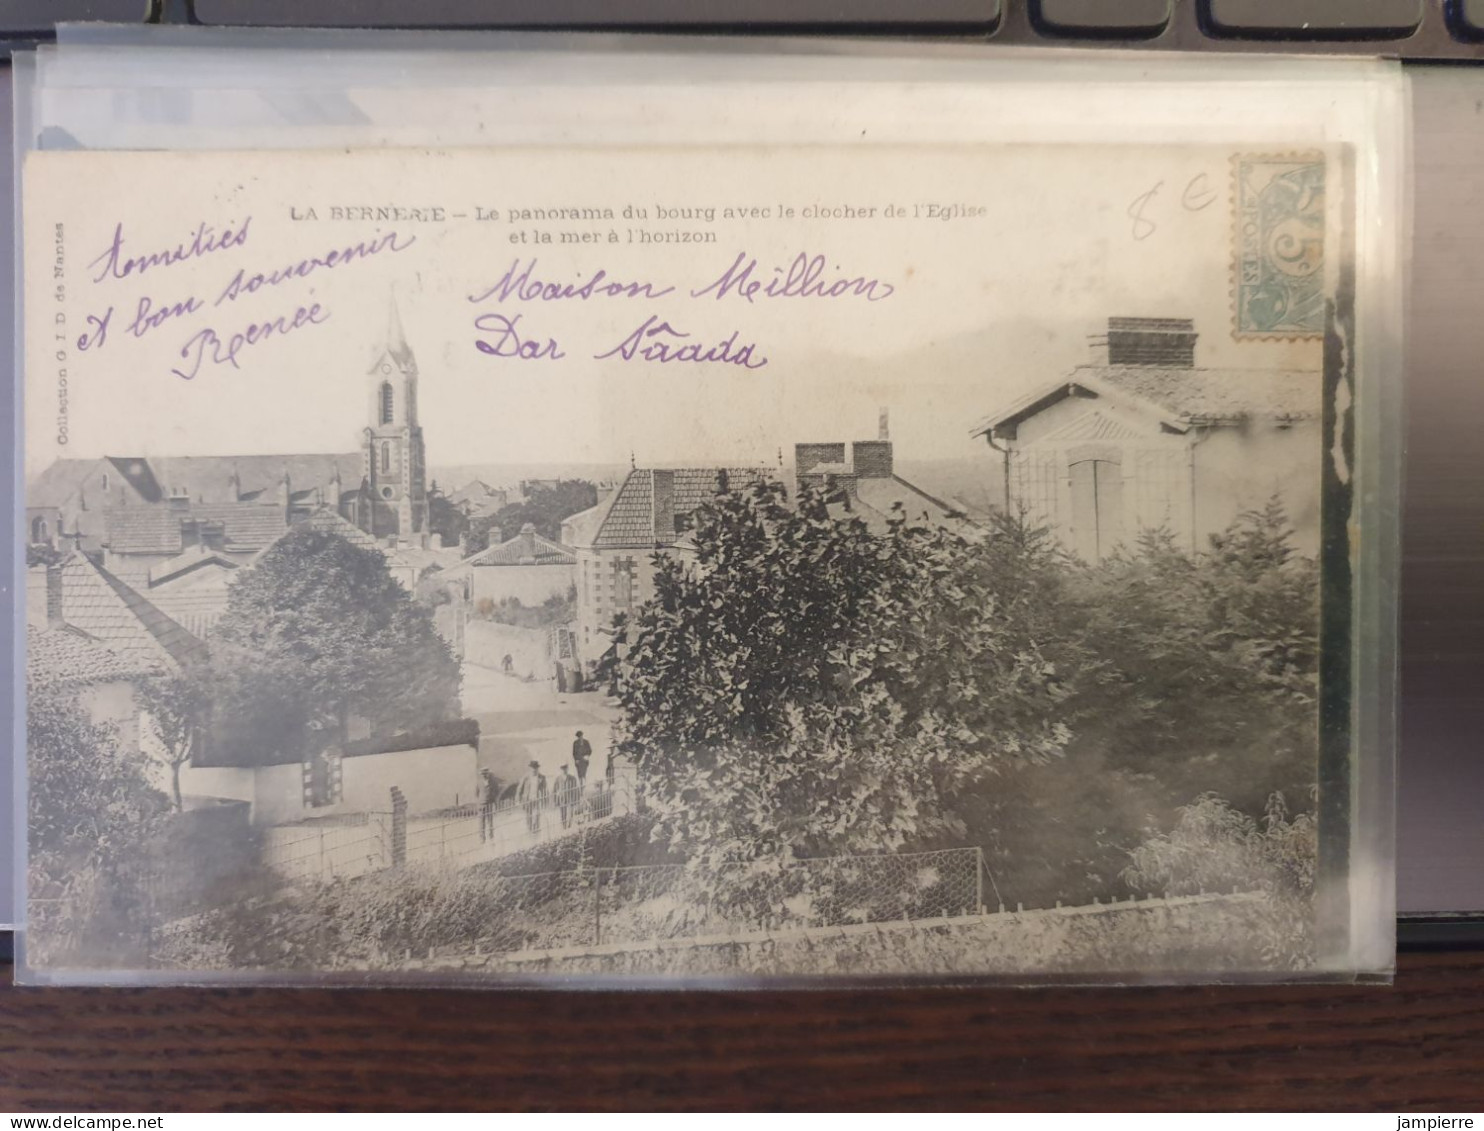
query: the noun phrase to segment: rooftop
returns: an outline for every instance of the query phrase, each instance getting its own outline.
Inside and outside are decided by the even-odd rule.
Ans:
[[[563,565],[575,564],[575,552],[534,532],[534,528],[527,524],[518,535],[504,542],[486,549],[466,559],[464,564],[475,566]]]
[[[687,515],[726,490],[737,490],[777,477],[774,469],[757,467],[727,468],[694,468],[633,469],[611,496],[599,504],[600,512],[592,544],[596,548],[636,548],[674,545],[677,540],[677,516]]]
[[[129,659],[85,633],[69,627],[43,629],[28,624],[26,640],[26,669],[28,681],[56,687],[76,686],[141,678],[155,670],[151,666]]]
[[[178,668],[205,658],[206,645],[138,592],[81,553],[73,552],[59,565],[61,590],[60,616],[69,625],[108,646],[131,664],[155,668]]]
[[[1070,395],[1080,392],[1137,402],[1156,412],[1181,431],[1191,426],[1233,424],[1248,419],[1296,420],[1317,417],[1321,409],[1321,381],[1318,371],[1138,366],[1085,365],[1077,367],[1066,377],[1045,386],[975,425],[972,434],[979,435],[998,429],[1008,429]]]

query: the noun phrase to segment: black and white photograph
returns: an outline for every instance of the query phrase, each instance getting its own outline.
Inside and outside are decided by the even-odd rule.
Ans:
[[[30,153],[26,163],[25,598],[26,768],[25,975],[63,981],[121,972],[185,981],[239,978],[510,983],[992,978],[1111,981],[1298,977],[1350,968],[1343,893],[1346,771],[1345,694],[1321,678],[1348,610],[1321,614],[1346,566],[1350,440],[1344,421],[1348,169],[1337,148],[1114,144],[395,151]]]

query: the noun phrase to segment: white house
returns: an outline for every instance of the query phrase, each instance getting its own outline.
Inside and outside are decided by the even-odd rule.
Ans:
[[[1146,529],[1165,528],[1187,549],[1199,550],[1243,512],[1261,507],[1276,494],[1283,500],[1301,552],[1318,552],[1321,484],[1321,374],[1311,370],[1259,370],[1199,367],[1195,361],[1196,331],[1189,319],[1109,318],[1106,359],[1078,367],[983,420],[976,428],[999,458],[1006,508],[1024,508],[1029,518],[1054,530],[1067,547],[1088,561],[1099,561]]]

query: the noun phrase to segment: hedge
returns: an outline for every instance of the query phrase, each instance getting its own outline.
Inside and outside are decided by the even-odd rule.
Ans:
[[[460,745],[478,746],[480,731],[478,721],[470,718],[438,722],[413,732],[372,737],[343,744],[342,755],[349,757]]]

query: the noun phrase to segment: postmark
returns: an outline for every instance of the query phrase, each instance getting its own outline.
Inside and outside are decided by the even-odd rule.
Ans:
[[[1325,162],[1322,153],[1276,155],[1237,154],[1233,158],[1233,252],[1232,285],[1233,336],[1240,337],[1306,338],[1322,336],[1324,325]]]

